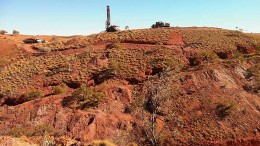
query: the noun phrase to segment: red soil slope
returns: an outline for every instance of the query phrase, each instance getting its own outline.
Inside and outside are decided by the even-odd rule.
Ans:
[[[149,140],[144,132],[148,125],[143,118],[150,119],[148,90],[159,83],[158,98],[164,98],[167,94],[167,99],[161,100],[156,121],[156,132],[158,143],[164,145],[259,145],[260,123],[259,76],[259,53],[253,39],[242,33],[212,28],[172,28],[170,29],[150,29],[98,34],[85,37],[61,38],[63,41],[49,39],[49,43],[26,47],[22,44],[16,43],[25,49],[30,55],[4,67],[1,71],[0,76],[1,83],[0,88],[0,135],[18,137],[24,135],[34,143],[40,144],[47,133],[49,140],[59,144],[67,144],[72,142],[68,139],[73,139],[77,144],[88,143],[98,139],[108,139],[118,145],[126,145],[132,142],[142,145],[150,145]],[[89,95],[94,94],[99,97],[101,92],[105,96],[98,102],[98,106],[86,105]],[[77,90],[81,84],[91,87],[87,91],[87,98],[74,97]],[[65,84],[66,93],[54,94],[54,88]],[[30,94],[32,90],[42,91],[43,96],[34,97]],[[40,52],[47,48],[52,52]],[[3,38],[0,42],[7,43]],[[12,40],[18,40],[23,37],[17,38]]]

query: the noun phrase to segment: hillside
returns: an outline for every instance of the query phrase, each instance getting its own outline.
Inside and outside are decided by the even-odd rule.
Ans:
[[[23,141],[20,136],[26,136],[27,142],[34,144],[41,144],[44,140],[57,144],[90,143],[96,140],[102,140],[106,139],[120,146],[126,145],[134,142],[139,145],[150,145],[154,142],[160,145],[260,145],[260,99],[260,34],[247,34],[235,31],[213,28],[159,28],[121,31],[113,33],[103,33],[86,36],[61,37],[55,36],[32,36],[46,39],[47,43],[31,45],[22,44],[23,39],[31,36],[16,36],[0,35],[0,136],[0,142],[13,141]],[[149,126],[154,127],[154,133],[150,131]]]

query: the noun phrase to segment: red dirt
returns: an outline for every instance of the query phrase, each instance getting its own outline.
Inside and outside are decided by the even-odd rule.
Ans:
[[[178,34],[174,32],[172,35],[172,38],[169,42],[170,45],[180,46],[184,46],[185,44],[182,37]]]

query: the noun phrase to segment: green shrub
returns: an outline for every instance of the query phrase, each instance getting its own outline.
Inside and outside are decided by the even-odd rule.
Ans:
[[[175,58],[169,58],[165,60],[166,62],[167,69],[168,68],[178,70],[182,69],[184,65],[177,59]]]
[[[117,75],[118,74],[125,69],[123,68],[126,68],[126,64],[125,64],[122,62],[116,60],[113,60],[109,61],[108,68],[109,66],[109,70],[110,68],[113,72],[113,73]]]
[[[212,52],[214,51],[206,50],[202,50],[198,52],[199,57],[208,62],[214,62],[219,58],[216,53]]]
[[[183,68],[183,64],[176,58],[173,55],[173,57],[157,58],[156,58],[153,60],[149,62],[151,66],[156,67],[161,67],[165,69],[173,69],[178,70]]]
[[[82,100],[88,100],[94,97],[95,92],[94,92],[92,87],[87,87],[84,85],[82,85],[77,89],[76,90],[72,95],[74,97],[76,97]],[[96,100],[95,98],[94,100]]]
[[[29,92],[27,92],[23,95],[26,101],[27,100],[28,101],[36,99],[43,97],[43,94],[41,90],[33,90]]]
[[[67,93],[66,87],[67,88],[66,84],[62,83],[64,84],[62,84],[58,86],[53,87],[53,91],[55,95],[63,94]]]
[[[71,98],[70,103],[72,100],[72,103],[76,103],[76,105],[71,105],[74,107],[82,109],[85,109],[93,107],[98,107],[99,103],[103,100],[105,96],[103,92],[100,92],[94,91],[92,87],[86,87],[85,85],[81,85],[72,95],[70,98]]]
[[[236,101],[230,100],[226,100],[222,101],[217,104],[216,111],[217,116],[221,118],[222,119],[223,119],[228,116],[232,114],[232,112],[234,112],[237,108],[238,103]]]

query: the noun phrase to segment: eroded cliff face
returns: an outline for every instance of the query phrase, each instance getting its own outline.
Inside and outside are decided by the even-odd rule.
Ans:
[[[145,132],[151,122],[153,97],[159,99],[155,130],[156,138],[161,145],[256,145],[260,143],[259,134],[260,130],[259,69],[259,52],[252,39],[243,34],[226,30],[207,28],[174,28],[170,29],[139,30],[116,33],[99,34],[87,37],[75,37],[54,49],[58,52],[51,52],[38,55],[32,54],[5,67],[1,70],[0,79],[2,83],[0,87],[1,94],[0,103],[0,134],[4,136],[27,136],[31,140],[31,144],[40,144],[47,136],[50,141],[61,144],[79,144],[88,143],[98,139],[108,139],[118,145],[126,145],[133,142],[143,145],[150,145],[149,137]],[[4,137],[1,141],[13,143],[16,139],[8,137]],[[39,51],[49,45],[44,46],[33,46]],[[149,90],[161,89],[155,92]],[[49,46],[53,47],[54,41]]]

